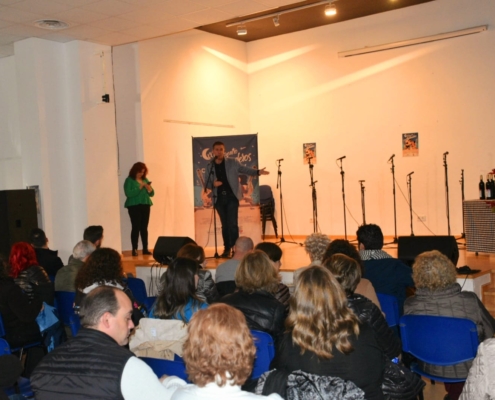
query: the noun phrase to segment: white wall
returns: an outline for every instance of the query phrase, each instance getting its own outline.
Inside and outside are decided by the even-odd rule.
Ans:
[[[317,142],[318,157],[314,171],[318,196],[319,225],[323,232],[335,235],[344,234],[340,171],[334,160],[346,154],[344,164],[347,206],[347,233],[353,235],[362,219],[359,179],[366,180],[366,221],[380,224],[387,235],[394,234],[392,177],[387,159],[395,153],[397,189],[398,235],[409,235],[409,207],[401,192],[407,197],[406,174],[413,171],[413,208],[418,215],[427,217],[425,227],[414,218],[414,234],[447,234],[447,223],[445,207],[443,153],[448,151],[451,223],[451,232],[457,235],[462,232],[460,173],[464,168],[467,199],[476,198],[479,173],[486,174],[494,165],[494,157],[489,145],[495,123],[492,117],[490,97],[494,91],[495,37],[492,28],[481,34],[350,58],[338,58],[337,52],[451,31],[495,22],[495,1],[485,0],[439,0],[430,3],[246,44],[201,32],[191,32],[138,43],[144,144],[144,160],[148,163],[156,191],[151,227],[152,236],[167,234],[193,236],[191,137],[252,132],[259,132],[260,165],[273,173],[261,180],[275,188],[277,175],[275,159],[284,158],[282,166],[286,215],[286,233],[307,234],[311,232],[312,203],[308,167],[302,164],[302,143]],[[401,134],[419,131],[420,157],[402,158]],[[235,129],[211,128],[165,123],[163,119],[233,124]]]

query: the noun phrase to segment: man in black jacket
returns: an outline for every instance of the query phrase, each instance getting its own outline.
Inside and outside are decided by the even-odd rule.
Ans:
[[[51,279],[55,276],[59,269],[63,267],[63,262],[58,256],[58,250],[52,250],[48,248],[48,239],[44,231],[40,228],[36,228],[31,231],[30,238],[30,243],[34,248],[39,265],[43,267]]]

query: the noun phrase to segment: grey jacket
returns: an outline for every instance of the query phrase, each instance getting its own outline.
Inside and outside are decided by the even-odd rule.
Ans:
[[[225,157],[225,167],[227,176],[227,180],[234,194],[235,194],[239,201],[243,199],[242,187],[239,182],[239,173],[245,174],[251,176],[258,176],[258,170],[253,168],[247,167],[240,164],[240,162],[235,159]],[[215,169],[213,166],[214,161],[208,163],[206,170],[206,180],[208,183],[208,188],[212,189],[215,196],[217,195],[217,188],[213,187],[213,183],[216,179]],[[212,168],[213,168],[213,175],[211,179],[209,179],[209,175]]]
[[[417,289],[415,296],[406,299],[404,306],[404,314],[421,315],[431,315],[464,318],[469,319],[476,323],[480,341],[492,337],[495,331],[495,320],[489,313],[474,292],[462,291],[459,283],[455,283],[447,287],[433,291],[423,288]],[[471,367],[471,361],[450,366],[439,366],[423,363],[418,364],[424,371],[431,374],[449,378],[466,378],[470,367]]]
[[[487,339],[479,346],[477,355],[470,370],[461,395],[459,400],[478,400],[491,399],[495,398],[495,382],[494,378],[495,368],[495,339]]]

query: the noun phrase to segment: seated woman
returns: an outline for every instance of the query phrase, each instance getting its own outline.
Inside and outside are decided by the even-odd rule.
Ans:
[[[136,300],[130,290],[124,282],[124,273],[122,263],[121,256],[116,250],[109,248],[98,248],[88,258],[79,271],[75,280],[75,289],[76,289],[74,310],[78,313],[81,302],[86,295],[94,289],[100,286],[110,286],[119,288],[125,292],[131,300],[133,307],[133,312],[132,319],[134,324],[138,326],[139,320],[143,317],[142,306]]]
[[[416,286],[415,295],[406,299],[404,306],[404,314],[445,316],[469,319],[476,323],[480,342],[493,336],[495,329],[495,320],[486,309],[474,292],[461,291],[461,287],[456,281],[456,272],[455,267],[449,259],[438,251],[433,251],[425,252],[417,256],[413,265],[413,279]],[[427,373],[448,378],[466,379],[472,362],[467,362],[450,366],[441,366],[428,364],[419,362],[419,366]],[[455,400],[459,398],[463,386],[463,382],[444,385],[451,399]]]
[[[222,298],[220,302],[228,304],[238,309],[244,314],[249,328],[269,333],[276,340],[282,333],[284,329],[284,322],[286,317],[285,306],[274,297],[279,285],[278,275],[267,255],[258,249],[244,256],[235,274],[235,281],[238,291]]]
[[[328,270],[322,267],[314,266],[303,271],[298,278],[290,309],[290,313],[286,323],[288,330],[278,345],[275,357],[270,367],[280,369],[289,373],[299,370],[316,375],[338,377],[352,382],[365,392],[366,399],[371,400],[385,399],[381,389],[383,376],[385,357],[378,345],[373,330],[366,324],[360,324],[359,320],[348,307],[345,293],[336,279]]]
[[[381,306],[377,297],[376,292],[372,284],[369,280],[362,277],[364,273],[364,264],[357,249],[348,240],[342,239],[336,239],[330,243],[325,252],[322,260],[324,260],[338,253],[343,254],[355,260],[358,264],[360,268],[360,279],[354,292],[363,296],[371,300],[381,311]]]
[[[204,248],[193,243],[189,243],[180,248],[177,254],[177,257],[188,258],[192,259],[198,262],[199,266],[198,275],[199,279],[196,292],[197,297],[202,301],[210,304],[218,300],[220,296],[219,295],[214,281],[213,280],[211,272],[204,269],[206,264]],[[161,277],[162,286],[165,279],[165,272]]]
[[[241,312],[225,304],[215,304],[205,310],[198,311],[192,319],[188,327],[188,336],[185,342],[183,355],[189,378],[193,383],[176,390],[173,396],[173,400],[212,399],[255,399],[264,398],[281,399],[280,395],[259,396],[241,390],[241,386],[247,379],[251,373],[256,352],[256,349],[245,319]],[[163,384],[167,386],[167,379]]]
[[[28,242],[18,242],[12,246],[9,259],[10,267],[10,275],[31,301],[37,296],[43,303],[43,301],[50,305],[54,305],[54,287],[43,267],[38,264],[34,249]]]
[[[196,287],[199,279],[198,274],[199,265],[194,259],[178,257],[170,263],[164,275],[164,280],[161,292],[152,308],[149,317],[159,319],[178,319],[188,323],[197,311],[208,307],[208,305],[200,300],[196,294]]]
[[[311,260],[309,266],[303,267],[298,269],[294,271],[293,276],[293,283],[295,284],[300,273],[305,269],[312,266],[321,266],[326,250],[331,242],[328,235],[316,232],[311,234],[306,237],[304,244],[305,250]]]
[[[399,356],[401,349],[401,341],[389,327],[381,311],[367,298],[359,294],[355,293],[356,286],[360,280],[361,272],[358,262],[351,258],[343,254],[335,254],[324,260],[323,265],[326,268],[334,275],[344,290],[347,297],[347,303],[349,307],[359,319],[363,323],[369,324],[374,331],[379,346],[389,359]]]

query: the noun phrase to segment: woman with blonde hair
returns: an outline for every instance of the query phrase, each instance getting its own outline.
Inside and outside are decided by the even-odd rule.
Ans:
[[[309,267],[316,266],[321,266],[326,250],[331,242],[329,236],[322,233],[316,232],[307,236],[304,243],[305,250],[308,255],[310,259],[310,264],[307,266],[298,269],[294,271],[293,276],[294,285],[300,273]]]
[[[235,274],[235,281],[238,291],[222,298],[221,302],[231,305],[241,311],[244,315],[250,329],[262,331],[269,333],[275,339],[282,334],[286,315],[285,306],[274,297],[274,295],[278,289],[279,281],[277,272],[266,254],[258,249],[244,256]]]
[[[335,277],[323,267],[314,266],[303,271],[298,278],[293,298],[291,299],[290,312],[286,322],[287,331],[278,345],[276,355],[270,367],[280,369],[289,373],[298,370],[316,375],[338,377],[352,382],[364,391],[367,400],[377,400],[385,398],[381,390],[384,367],[384,355],[377,343],[372,329],[366,324],[362,324],[347,305],[346,295]]]
[[[189,379],[193,384],[177,389],[173,396],[173,400],[208,399],[253,399],[266,397],[242,391],[241,386],[250,376],[256,352],[252,337],[242,313],[234,308],[224,304],[215,304],[204,310],[198,311],[193,317],[188,327],[188,336],[185,342],[183,355]],[[280,399],[279,395],[273,394],[267,398]]]
[[[495,329],[495,320],[486,309],[474,292],[461,291],[461,287],[456,281],[456,270],[454,264],[444,255],[436,250],[421,253],[417,256],[413,265],[413,278],[416,288],[415,295],[406,299],[404,306],[404,314],[443,316],[469,319],[476,323],[480,342],[493,336]],[[471,366],[471,361],[450,366],[439,366],[419,362],[420,367],[427,373],[448,378],[465,379]],[[457,400],[462,392],[463,382],[444,385],[451,400]]]

